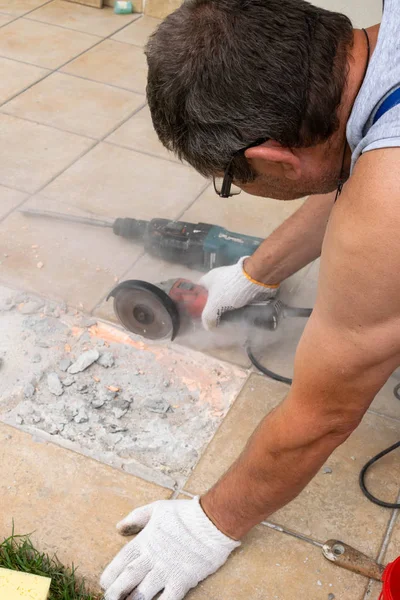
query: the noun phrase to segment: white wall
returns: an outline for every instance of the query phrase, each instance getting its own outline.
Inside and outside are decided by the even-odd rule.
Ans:
[[[333,11],[341,12],[347,15],[352,20],[354,27],[367,27],[380,22],[382,14],[382,0],[311,0],[311,3]]]

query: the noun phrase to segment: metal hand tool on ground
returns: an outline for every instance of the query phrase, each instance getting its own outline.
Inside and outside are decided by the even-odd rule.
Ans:
[[[181,264],[202,271],[207,271],[220,266],[234,265],[241,257],[253,254],[263,240],[260,238],[230,231],[220,226],[204,223],[193,224],[188,222],[157,218],[149,221],[131,218],[119,218],[112,220],[84,217],[36,209],[22,209],[21,213],[30,217],[41,217],[104,228],[111,228],[116,235],[142,243],[147,252],[164,260]]]

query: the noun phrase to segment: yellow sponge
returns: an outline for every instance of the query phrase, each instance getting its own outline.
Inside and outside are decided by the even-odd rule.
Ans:
[[[0,599],[5,600],[47,600],[51,581],[50,578],[35,575],[27,573],[0,568]]]

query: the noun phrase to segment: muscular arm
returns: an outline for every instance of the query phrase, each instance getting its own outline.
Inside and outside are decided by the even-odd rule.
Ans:
[[[334,204],[335,192],[331,194],[310,196],[301,207],[268,237],[245,263],[246,272],[255,280],[265,283],[279,283],[293,274],[320,256],[321,249],[330,213]]]
[[[323,247],[319,290],[316,306],[307,326],[297,352],[293,385],[285,401],[264,419],[250,440],[246,449],[224,477],[201,500],[204,510],[220,529],[237,540],[254,526],[297,496],[317,472],[335,448],[345,441],[359,423],[377,392],[400,362],[400,189],[398,183],[399,148],[369,152],[361,158],[345,191],[332,212]]]

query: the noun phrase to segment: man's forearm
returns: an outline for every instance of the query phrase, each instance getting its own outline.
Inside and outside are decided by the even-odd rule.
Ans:
[[[320,256],[322,245],[329,216],[334,204],[335,193],[324,195],[310,196],[302,206],[265,240],[257,250],[245,263],[245,271],[256,280],[268,284],[278,284]]]
[[[319,431],[315,430],[303,415],[296,415],[286,402],[267,416],[260,425],[250,440],[244,452],[225,475],[201,500],[203,510],[221,531],[234,539],[240,539],[252,528],[295,498],[315,475],[335,448],[345,440],[348,434],[329,431],[325,426]]]

